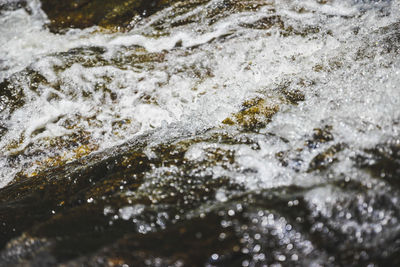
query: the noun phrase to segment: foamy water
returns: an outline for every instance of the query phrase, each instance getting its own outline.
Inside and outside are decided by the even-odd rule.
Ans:
[[[304,94],[306,100],[297,106],[282,104],[278,113],[262,132],[274,133],[289,140],[289,144],[266,144],[261,154],[250,154],[240,164],[254,164],[258,160],[279,150],[297,148],[314,129],[330,125],[336,141],[346,143],[350,148],[348,153],[372,146],[398,135],[399,128],[393,123],[399,119],[399,68],[396,54],[381,55],[383,36],[377,30],[393,23],[398,19],[397,1],[362,3],[351,1],[329,1],[325,5],[313,1],[257,1],[260,7],[250,11],[228,13],[207,28],[209,12],[220,5],[219,1],[211,1],[170,21],[166,19],[172,8],[160,12],[144,21],[129,33],[102,33],[93,28],[85,30],[72,30],[64,35],[51,34],[44,26],[47,21],[36,0],[29,2],[30,14],[22,9],[5,12],[1,19],[1,34],[2,80],[6,79],[24,94],[25,104],[12,112],[5,104],[2,113],[2,124],[7,130],[0,142],[2,150],[2,185],[6,185],[23,165],[34,171],[36,156],[23,156],[39,150],[39,160],[56,154],[68,159],[71,151],[62,146],[52,149],[51,140],[59,137],[71,143],[74,135],[78,146],[84,141],[94,147],[89,152],[102,150],[128,140],[136,135],[175,123],[193,132],[220,126],[222,120],[240,109],[240,105],[244,100],[258,96],[279,104],[275,89],[281,84],[287,82]],[[271,16],[280,16],[286,30],[277,23],[263,30],[246,27]],[[163,36],[157,38],[147,36],[157,21],[166,21]],[[264,174],[260,165],[260,182],[270,183],[264,177],[283,175],[275,161],[268,169],[274,174]],[[167,26],[186,17],[194,17],[196,22],[173,28]],[[15,165],[6,162],[11,154],[18,154],[20,159]],[[304,154],[305,160],[313,155]]]
[[[186,164],[173,166],[156,166],[144,173],[144,181],[134,194],[157,196],[155,185],[169,182],[170,177],[197,177],[227,178],[230,184],[241,186],[246,194],[260,190],[290,187],[308,188],[303,194],[305,205],[314,212],[309,216],[325,218],[327,227],[349,237],[345,241],[382,245],[391,233],[398,233],[398,192],[388,181],[374,177],[355,163],[357,157],[380,144],[398,142],[400,134],[400,38],[400,1],[311,1],[239,1],[224,10],[223,0],[204,1],[180,14],[178,3],[140,21],[130,32],[111,32],[95,27],[82,30],[75,29],[63,34],[53,34],[46,28],[47,18],[41,10],[39,0],[28,1],[28,8],[2,12],[0,19],[0,82],[10,93],[0,94],[0,187],[4,187],[16,177],[33,177],[45,170],[95,154],[139,138],[145,139],[147,144],[144,152],[149,159],[158,157],[155,151],[161,144],[188,142],[183,154]],[[331,261],[326,251],[321,251],[306,234],[294,231],[285,217],[264,211],[249,211],[244,216],[255,223],[249,224],[248,233],[276,232],[285,245],[295,244],[291,260],[296,262],[300,254],[317,258],[305,260],[303,264],[320,264]],[[141,234],[156,230],[154,225],[134,221],[147,209],[143,204],[115,208],[105,207],[104,215],[135,222]],[[262,98],[261,104],[275,112],[268,119],[259,114],[254,115],[265,124],[249,129],[239,123],[239,114],[247,108],[245,102]],[[206,212],[231,199],[238,192],[220,187],[215,193],[215,201],[185,213],[188,219]],[[354,181],[366,188],[365,194],[355,194],[334,184],[340,181]],[[248,242],[245,248],[256,253],[261,246]],[[378,205],[380,196],[387,196],[387,207]],[[167,219],[161,214],[159,226],[164,230]],[[313,232],[324,231],[323,225],[312,225]],[[360,215],[351,212],[349,205],[354,202]],[[302,96],[300,100],[290,101],[291,93]],[[286,256],[276,254],[277,262],[285,262]],[[288,201],[288,207],[297,206],[298,202]],[[228,118],[236,118],[236,122],[226,123]]]

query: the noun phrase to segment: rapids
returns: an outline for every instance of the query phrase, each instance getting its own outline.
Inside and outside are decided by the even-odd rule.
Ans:
[[[48,264],[125,266],[122,264],[160,266],[344,266],[395,266],[400,264],[400,1],[346,0],[209,0],[175,1],[147,17],[133,16],[130,28],[114,30],[98,26],[68,29],[55,33],[49,29],[49,20],[39,0],[29,0],[20,5],[10,0],[0,2],[0,217],[3,222],[0,259],[5,264]]]

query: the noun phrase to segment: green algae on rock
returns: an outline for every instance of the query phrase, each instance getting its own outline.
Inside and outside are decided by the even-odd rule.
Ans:
[[[221,122],[224,124],[233,125],[236,123],[246,129],[255,130],[264,127],[270,120],[275,113],[278,112],[279,108],[278,106],[274,106],[270,107],[266,104],[264,99],[259,98],[255,98],[244,102],[242,105],[242,110],[234,114],[232,119],[228,117]]]
[[[246,130],[257,130],[264,127],[270,122],[272,118],[280,109],[280,105],[287,104],[296,105],[300,102],[305,100],[304,94],[298,89],[291,88],[291,82],[287,82],[276,88],[277,95],[269,96],[263,98],[261,97],[257,97],[244,101],[241,106],[241,110],[230,117],[224,119],[221,123],[228,125],[237,125]],[[303,86],[309,86],[308,84]],[[299,87],[297,84],[295,87]]]

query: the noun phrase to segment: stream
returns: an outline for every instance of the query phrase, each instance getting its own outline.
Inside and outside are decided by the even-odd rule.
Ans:
[[[47,0],[0,0],[0,266],[343,266],[400,266],[400,0],[172,0],[151,1],[131,0],[69,0],[60,4]]]

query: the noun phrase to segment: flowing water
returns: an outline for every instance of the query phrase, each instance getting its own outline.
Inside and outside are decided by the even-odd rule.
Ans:
[[[94,265],[137,266],[400,266],[400,1],[342,0],[267,1],[261,0],[202,0],[176,1],[147,17],[135,16],[129,29],[116,31],[96,26],[53,33],[48,26],[49,21],[38,0],[26,1],[20,6],[9,0],[0,2],[0,179],[1,265],[42,266],[62,263],[68,266]]]

